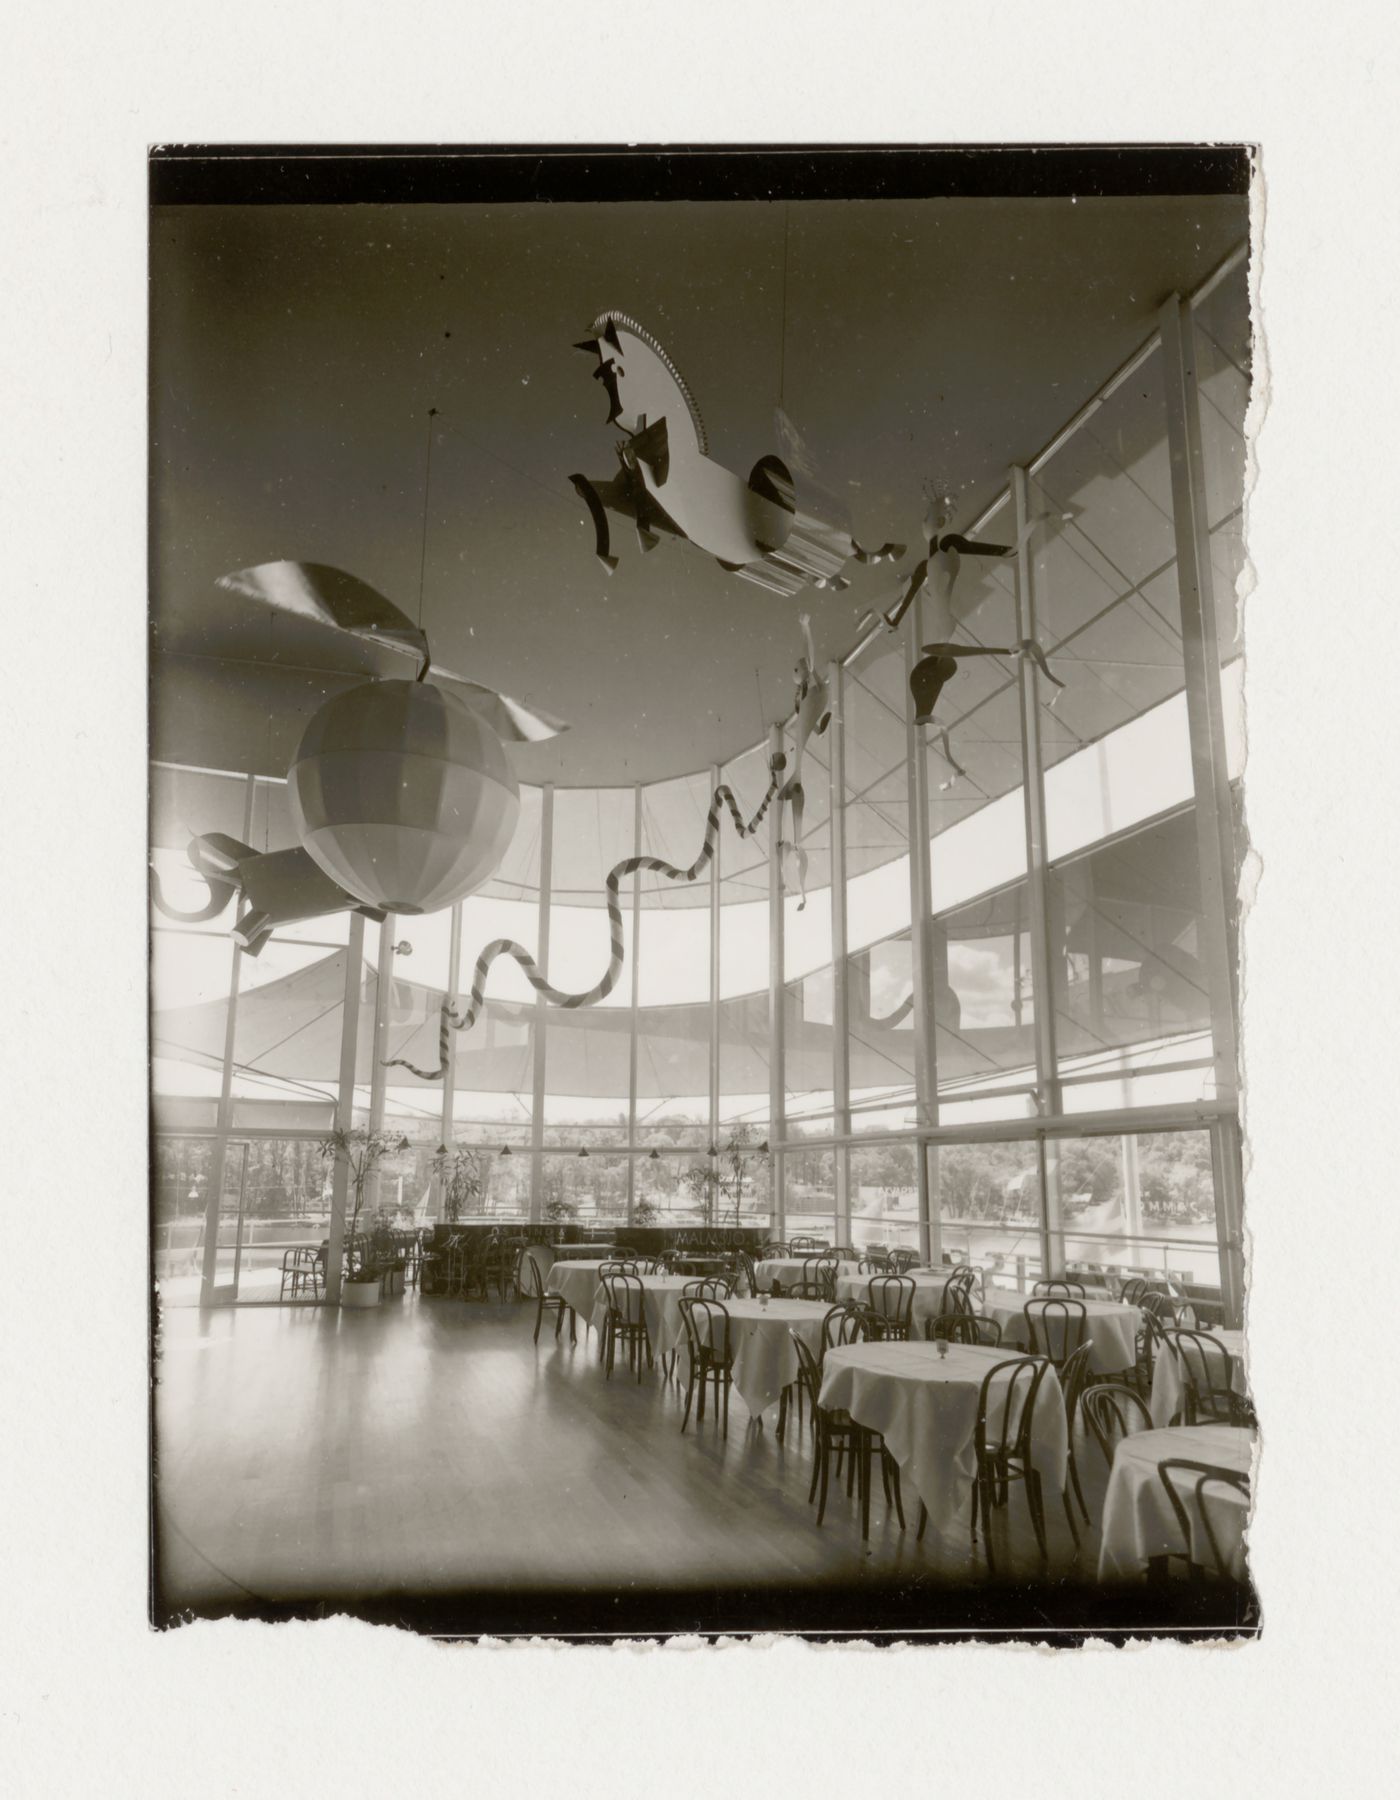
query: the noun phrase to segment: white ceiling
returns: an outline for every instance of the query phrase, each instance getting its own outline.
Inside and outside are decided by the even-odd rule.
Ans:
[[[605,393],[573,345],[600,309],[623,309],[657,335],[684,375],[706,421],[712,455],[739,472],[778,446],[772,412],[780,398],[860,538],[920,544],[921,483],[932,476],[960,492],[959,522],[969,521],[1002,485],[1007,464],[1029,458],[1150,332],[1161,300],[1194,287],[1247,232],[1245,201],[1226,198],[963,200],[757,203],[158,208],[152,218],[153,756],[200,766],[283,774],[310,712],[358,666],[332,638],[324,676],[283,668],[291,639],[252,622],[213,582],[226,571],[281,557],[337,563],[417,614],[422,557],[424,623],[441,662],[572,721],[565,737],[511,753],[521,779],[584,785],[656,780],[727,759],[789,709],[800,610],[809,609],[823,659],[851,646],[858,612],[895,592],[889,569],[856,570],[850,592],[783,601],[727,573],[687,544],[664,543],[644,560],[625,531],[614,534],[622,565],[609,581],[592,556],[592,531],[566,477],[575,470],[603,478],[615,466]],[[430,406],[435,430],[424,555],[424,474]]]

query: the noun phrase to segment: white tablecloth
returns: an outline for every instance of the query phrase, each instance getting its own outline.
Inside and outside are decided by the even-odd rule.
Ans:
[[[828,1308],[824,1302],[788,1299],[734,1299],[723,1303],[730,1319],[730,1338],[733,1354],[733,1387],[755,1418],[778,1401],[784,1388],[799,1378],[799,1360],[790,1335],[796,1329],[815,1358],[820,1359],[822,1327]],[[693,1315],[698,1332],[706,1330],[704,1313]]]
[[[1092,1371],[1101,1374],[1117,1373],[1133,1367],[1136,1357],[1136,1338],[1141,1326],[1141,1309],[1116,1302],[1086,1298],[1082,1302],[1086,1311],[1086,1333],[1092,1346],[1090,1360]],[[1027,1331],[1024,1308],[1031,1295],[990,1286],[984,1293],[981,1311],[1001,1325],[1003,1345],[1028,1348]]]
[[[772,1281],[777,1280],[785,1291],[794,1286],[804,1278],[806,1259],[799,1257],[761,1260],[754,1266],[761,1290],[771,1291]],[[859,1267],[855,1261],[841,1260],[836,1265],[837,1278],[854,1275]]]
[[[1116,1448],[1105,1499],[1099,1569],[1100,1581],[1137,1579],[1145,1575],[1149,1558],[1170,1553],[1183,1554],[1188,1549],[1157,1469],[1161,1462],[1178,1458],[1225,1467],[1249,1475],[1254,1457],[1255,1433],[1250,1429],[1217,1425],[1144,1431],[1121,1440]],[[1247,1501],[1215,1484],[1205,1490],[1212,1523],[1224,1552],[1233,1559],[1237,1574],[1242,1572],[1242,1540],[1248,1512]],[[1212,1560],[1205,1536],[1193,1517],[1191,1558],[1210,1567]],[[1175,1482],[1190,1515],[1194,1512],[1194,1483],[1183,1473]]]
[[[553,1264],[545,1281],[547,1292],[559,1295],[587,1325],[591,1317],[599,1284],[598,1271],[601,1263],[600,1259],[578,1259]],[[616,1257],[601,1260],[616,1261]]]
[[[1154,1362],[1150,1409],[1154,1426],[1165,1429],[1182,1407],[1183,1383],[1179,1360],[1173,1347],[1167,1345],[1159,1349]],[[1231,1358],[1231,1384],[1235,1392],[1244,1395],[1247,1391],[1244,1357],[1244,1332],[1220,1330],[1202,1335],[1221,1345]],[[1217,1378],[1212,1385],[1224,1385]]]
[[[990,1368],[1007,1359],[1003,1352],[991,1347],[954,1344],[940,1358],[937,1345],[914,1340],[855,1344],[831,1349],[826,1354],[820,1400],[822,1407],[845,1408],[856,1422],[881,1433],[906,1482],[919,1494],[936,1529],[946,1529],[970,1503],[976,1464],[974,1440],[979,1390]],[[1048,1497],[1064,1490],[1068,1444],[1063,1396],[1053,1367],[1044,1375],[1032,1424],[1032,1456]]]
[[[670,1276],[649,1275],[636,1277],[642,1288],[642,1299],[653,1355],[664,1356],[683,1341],[684,1331],[678,1304],[686,1287],[699,1278],[692,1276]],[[601,1333],[604,1325],[608,1301],[605,1286],[599,1281],[595,1288],[588,1321]],[[627,1295],[635,1304],[635,1291],[628,1284]],[[624,1291],[619,1287],[619,1300]]]
[[[946,1271],[907,1271],[907,1277],[915,1282],[913,1306],[914,1335],[922,1336],[924,1321],[953,1310],[951,1302],[946,1297],[947,1284],[955,1272],[950,1269]],[[839,1278],[836,1284],[836,1295],[839,1302],[868,1302],[870,1282],[880,1277],[858,1275]],[[980,1296],[975,1286],[969,1297],[974,1310],[980,1310]]]

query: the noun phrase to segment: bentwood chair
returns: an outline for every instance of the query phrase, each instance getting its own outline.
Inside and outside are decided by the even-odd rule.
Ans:
[[[1135,1390],[1116,1383],[1097,1383],[1085,1389],[1080,1399],[1079,1410],[1110,1468],[1117,1444],[1121,1439],[1152,1428],[1152,1417],[1147,1403]]]
[[[1090,1515],[1082,1493],[1074,1446],[1074,1432],[1076,1417],[1091,1374],[1090,1361],[1092,1345],[1084,1341],[1070,1355],[1058,1369],[1066,1415],[1069,1483],[1063,1495],[1066,1513],[1076,1545],[1080,1540],[1070,1501],[1070,1486],[1088,1524]]]
[[[888,1260],[891,1273],[901,1275],[920,1264],[919,1251],[908,1248],[902,1248],[891,1252]]]
[[[759,1260],[768,1260],[786,1258],[790,1254],[788,1244],[781,1240],[771,1240],[762,1246],[760,1253]]]
[[[1136,1338],[1136,1356],[1133,1374],[1138,1391],[1145,1396],[1150,1394],[1156,1357],[1163,1352],[1165,1344],[1164,1328],[1155,1310],[1149,1307],[1141,1307],[1142,1328]]]
[[[972,1537],[976,1541],[979,1504],[984,1526],[984,1545],[990,1574],[995,1572],[990,1528],[992,1507],[1007,1504],[1010,1483],[1019,1480],[1024,1485],[1041,1560],[1048,1558],[1041,1480],[1033,1462],[1032,1426],[1035,1407],[1048,1362],[1037,1357],[1016,1357],[995,1365],[984,1378],[979,1393],[974,1442],[976,1461],[972,1514]]]
[[[887,1510],[893,1504],[902,1530],[905,1526],[899,1470],[881,1435],[856,1423],[845,1409],[822,1408],[819,1403],[823,1367],[797,1332],[790,1333],[798,1359],[800,1384],[811,1406],[815,1435],[813,1473],[808,1495],[809,1505],[819,1491],[817,1525],[823,1524],[832,1462],[846,1458],[846,1494],[858,1485],[863,1539],[868,1539],[872,1456],[878,1452]]]
[[[617,1345],[621,1342],[627,1351],[629,1367],[635,1368],[638,1384],[642,1378],[642,1354],[644,1350],[648,1369],[654,1365],[653,1353],[646,1319],[642,1284],[636,1274],[618,1273],[607,1276],[603,1281],[606,1300],[603,1348],[606,1374],[609,1379],[613,1369]]]
[[[725,1277],[704,1277],[689,1281],[684,1286],[682,1290],[683,1297],[723,1302],[732,1298],[732,1283]]]
[[[298,1247],[286,1250],[282,1259],[279,1302],[286,1299],[290,1289],[291,1299],[307,1298],[320,1299],[322,1266],[320,1254],[315,1248]]]
[[[916,1285],[910,1277],[901,1275],[876,1275],[867,1284],[869,1307],[877,1323],[877,1334],[881,1339],[907,1340],[910,1334]]]
[[[1082,1301],[1053,1298],[1033,1298],[1026,1302],[1023,1310],[1027,1331],[1027,1343],[1031,1354],[1045,1357],[1060,1369],[1085,1341],[1087,1334],[1087,1309]]]
[[[1084,1300],[1086,1290],[1080,1282],[1059,1278],[1038,1280],[1033,1286],[1032,1297],[1049,1297],[1054,1296]]]
[[[1188,1426],[1206,1423],[1246,1425],[1256,1422],[1249,1402],[1234,1388],[1235,1360],[1223,1344],[1208,1334],[1179,1328],[1163,1330],[1164,1351],[1175,1356],[1181,1373],[1183,1403],[1181,1423]]]
[[[714,1413],[722,1418],[723,1436],[727,1439],[728,1407],[733,1371],[733,1351],[728,1310],[720,1302],[683,1295],[679,1307],[685,1334],[688,1365],[685,1407],[681,1430],[685,1432],[698,1386],[697,1424],[704,1420],[707,1383],[714,1387]]]
[[[825,1251],[828,1247],[825,1240],[809,1236],[797,1236],[790,1239],[790,1250],[793,1255],[808,1253],[819,1253]]]
[[[874,1252],[868,1250],[858,1259],[857,1270],[859,1274],[869,1275],[889,1273],[893,1272],[890,1257],[881,1252]]]
[[[1185,1558],[1188,1576],[1196,1580],[1241,1581],[1243,1573],[1232,1566],[1232,1557],[1223,1550],[1207,1495],[1212,1486],[1225,1489],[1248,1500],[1250,1489],[1249,1477],[1236,1470],[1187,1459],[1168,1459],[1158,1464],[1158,1475],[1170,1502],[1186,1547]],[[1211,1565],[1200,1564],[1190,1555],[1194,1537],[1191,1515],[1181,1490],[1193,1482],[1192,1505],[1203,1529],[1211,1557]],[[1214,1505],[1220,1510],[1222,1498],[1217,1491]]]
[[[631,1259],[622,1259],[601,1262],[598,1269],[599,1282],[605,1282],[609,1276],[620,1275],[636,1277],[640,1274],[637,1262]]]
[[[924,1334],[926,1341],[943,1341],[999,1348],[1002,1340],[1001,1327],[997,1321],[975,1314],[968,1305],[925,1319]]]
[[[570,1323],[571,1343],[577,1343],[575,1311],[561,1296],[547,1293],[537,1260],[526,1245],[518,1254],[514,1279],[517,1292],[527,1300],[534,1300],[536,1304],[536,1318],[533,1341],[537,1345],[545,1313],[553,1312],[556,1316],[555,1337],[559,1338],[564,1316],[567,1311]]]

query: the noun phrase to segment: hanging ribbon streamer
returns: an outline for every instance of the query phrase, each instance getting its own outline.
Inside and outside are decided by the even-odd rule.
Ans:
[[[712,796],[702,848],[695,861],[686,870],[652,856],[634,856],[622,860],[607,874],[606,901],[612,937],[608,971],[590,991],[572,994],[556,989],[544,978],[530,953],[512,940],[495,940],[484,949],[475,965],[469,1003],[464,1013],[458,1014],[445,993],[441,1007],[439,1039],[440,1063],[436,1070],[421,1069],[401,1057],[389,1060],[384,1067],[404,1067],[422,1080],[443,1080],[448,1060],[449,1030],[470,1031],[483,1008],[485,983],[494,961],[506,955],[515,961],[535,991],[558,1008],[577,1009],[597,1004],[613,990],[622,970],[624,954],[623,922],[619,896],[620,882],[637,871],[653,871],[675,881],[695,881],[714,856],[722,811],[727,808],[739,838],[749,838],[757,829],[778,791],[785,758],[780,754],[770,759],[770,784],[757,811],[746,825],[730,788],[721,784]]]

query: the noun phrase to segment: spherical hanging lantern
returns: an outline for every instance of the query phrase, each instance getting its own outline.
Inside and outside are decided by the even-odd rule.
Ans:
[[[300,840],[323,871],[359,900],[403,915],[439,911],[477,890],[494,873],[511,841],[519,815],[518,789],[500,739],[490,725],[451,692],[427,683],[387,680],[360,685],[330,700],[310,721],[288,773],[288,802]]]

